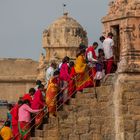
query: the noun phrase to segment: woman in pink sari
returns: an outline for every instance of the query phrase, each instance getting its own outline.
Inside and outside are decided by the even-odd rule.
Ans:
[[[60,71],[60,76],[61,86],[63,90],[63,102],[66,103],[68,99],[68,84],[70,80],[69,69],[68,62],[69,64],[69,57],[66,56],[63,60],[63,61]]]
[[[20,136],[21,139],[25,140],[29,140],[30,138],[30,131],[31,127],[30,129],[31,125],[30,127],[31,121],[31,114],[29,113],[37,113],[42,110],[35,110],[31,109],[29,100],[25,100],[22,106],[19,108],[18,113],[18,119],[19,127],[19,131],[21,135]]]

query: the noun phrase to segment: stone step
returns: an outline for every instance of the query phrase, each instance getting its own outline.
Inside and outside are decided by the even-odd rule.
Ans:
[[[37,129],[35,131],[35,137],[43,137],[44,136],[44,132],[46,131]]]
[[[80,99],[81,98],[89,98],[94,99],[95,97],[95,88],[94,91],[93,91],[89,93],[78,93],[76,94],[76,98]]]
[[[45,130],[43,137],[45,138],[46,136],[48,140],[48,137],[57,137],[58,135],[58,129],[56,128],[52,128],[54,129],[50,129],[46,131]]]
[[[45,140],[43,138],[39,137],[31,137],[30,140]]]
[[[90,93],[94,92],[94,87],[90,87],[92,88],[85,88],[83,89],[83,93]]]
[[[97,97],[98,101],[105,102],[109,101],[110,96],[112,95],[113,87],[114,86],[100,86],[102,87],[97,87],[96,90]]]
[[[101,85],[104,86],[113,85],[114,82],[116,77],[115,78],[115,73],[111,74],[109,74],[105,76],[103,80],[101,81]]]

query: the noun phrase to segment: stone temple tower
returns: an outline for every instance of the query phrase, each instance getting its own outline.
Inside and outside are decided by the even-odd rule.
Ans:
[[[109,31],[113,32],[114,34],[115,47],[114,52],[115,54],[115,58],[118,63],[118,69],[116,75],[116,81],[114,81],[113,103],[114,107],[115,124],[114,129],[115,127],[115,135],[114,139],[117,140],[140,140],[140,86],[140,0],[116,0],[110,3],[110,8],[108,13],[104,18],[103,16],[102,22],[104,26],[104,30],[103,32],[105,36]]]
[[[86,32],[78,22],[72,18],[68,16],[68,13],[64,13],[64,15],[63,16],[59,18],[49,26],[49,28],[44,30],[43,33],[42,41],[43,47],[46,51],[46,61],[48,62],[53,59],[62,60],[62,59],[64,56],[68,56],[71,58],[75,58],[76,54],[76,50],[81,42],[82,43],[86,45],[87,45],[88,41],[87,37],[87,33]]]
[[[104,23],[104,30],[103,32],[106,36],[108,32],[112,31],[114,34],[114,38],[116,46],[114,51],[115,52],[116,60],[116,61],[120,61],[119,66],[120,66],[118,70],[120,72],[140,72],[140,0],[116,0],[110,3],[110,8],[108,14],[102,20],[103,25]]]

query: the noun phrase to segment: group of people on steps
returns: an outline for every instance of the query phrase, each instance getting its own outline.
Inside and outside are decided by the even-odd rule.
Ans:
[[[14,106],[9,105],[9,110],[6,121],[3,127],[1,128],[0,133],[1,139],[6,140],[14,139],[19,140],[19,139],[28,140],[32,134],[29,132],[34,132],[34,127],[40,125],[42,122],[46,112],[45,109],[49,113],[49,117],[56,117],[57,115],[56,111],[60,109],[64,104],[68,104],[70,98],[75,96],[76,92],[78,91],[82,92],[84,88],[91,87],[100,86],[100,80],[102,80],[105,75],[114,72],[113,68],[114,60],[114,42],[112,38],[113,34],[110,32],[106,38],[103,36],[100,37],[100,41],[102,42],[102,47],[98,49],[98,43],[94,42],[91,46],[88,47],[82,44],[80,44],[76,54],[76,60],[72,61],[68,56],[65,56],[62,61],[59,65],[53,61],[48,67],[46,71],[46,83],[43,85],[41,81],[39,80],[36,81],[36,86],[29,89],[29,93],[24,94]]]

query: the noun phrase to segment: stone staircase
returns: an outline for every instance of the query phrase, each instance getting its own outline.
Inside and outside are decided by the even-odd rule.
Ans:
[[[83,93],[78,92],[75,98],[71,98],[70,101],[69,105],[64,105],[63,107],[63,111],[58,111],[57,116],[57,118],[49,118],[48,123],[43,125],[43,126],[42,130],[36,129],[35,133],[35,137],[30,138],[33,140],[114,140],[114,134],[115,136],[114,127],[114,115],[113,111],[114,107],[112,97],[113,99],[113,87],[111,84],[107,84],[110,82],[111,82],[110,77],[106,84],[99,87],[94,88],[90,88],[84,89]]]

